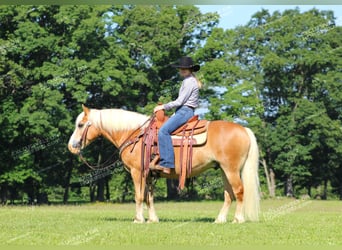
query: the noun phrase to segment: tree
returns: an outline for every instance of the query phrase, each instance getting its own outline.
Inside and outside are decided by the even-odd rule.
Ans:
[[[213,14],[201,14],[198,8],[189,6],[170,7],[166,6],[67,6],[45,5],[47,6],[0,6],[1,38],[0,59],[0,91],[1,113],[6,114],[0,118],[1,140],[8,142],[9,146],[1,143],[0,157],[3,161],[0,172],[0,183],[3,202],[7,199],[10,190],[19,190],[30,194],[30,200],[37,200],[41,193],[51,193],[52,187],[64,187],[64,202],[68,199],[69,189],[78,185],[70,182],[78,179],[74,175],[83,175],[86,171],[78,161],[72,159],[66,148],[68,137],[72,132],[75,118],[79,114],[81,102],[95,108],[122,108],[150,113],[154,104],[160,99],[169,99],[177,94],[173,89],[177,74],[176,70],[172,70],[167,66],[184,54],[190,53],[200,46],[202,41],[207,38],[219,17]],[[92,162],[97,162],[101,157],[95,149],[102,149],[102,158],[113,153],[113,147],[104,147],[94,144],[95,150],[87,153],[87,159]],[[104,188],[108,186],[109,178],[97,181],[97,200],[104,200]],[[34,186],[34,190],[27,189]]]
[[[336,104],[340,104],[340,96],[337,90],[337,85],[341,86],[340,70],[341,58],[341,28],[335,25],[333,11],[319,11],[315,9],[302,13],[297,9],[284,11],[283,13],[275,12],[271,15],[267,10],[263,10],[253,15],[251,21],[245,26],[240,26],[233,30],[224,31],[219,29],[215,29],[205,46],[197,55],[208,61],[203,68],[206,79],[213,87],[210,97],[209,118],[233,120],[249,126],[256,132],[261,150],[262,161],[272,168],[279,180],[297,188],[315,186],[325,180],[331,180],[334,170],[340,168],[340,163],[337,159],[340,154],[340,148],[337,143],[341,138],[341,128],[340,110]],[[291,196],[290,190],[284,190]],[[323,168],[325,173],[320,172]]]

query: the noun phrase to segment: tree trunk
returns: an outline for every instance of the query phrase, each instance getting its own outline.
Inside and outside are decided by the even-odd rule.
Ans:
[[[27,179],[25,183],[25,187],[24,189],[27,194],[28,198],[28,204],[33,205],[35,205],[37,203],[36,194],[37,194],[34,181],[30,178],[28,179]]]
[[[100,169],[98,174],[101,176],[98,176],[101,179],[98,179],[97,184],[97,193],[96,200],[99,201],[103,202],[104,200],[104,196],[105,182],[105,178],[101,177],[102,172]],[[97,166],[100,167],[102,156],[101,151],[98,155],[98,159]],[[103,141],[102,143],[102,148],[103,146]]]
[[[124,187],[123,192],[121,196],[121,202],[125,202],[126,200],[126,196],[128,192],[128,186],[126,182],[124,185]]]
[[[341,165],[339,169],[337,169],[337,172],[336,170],[335,175],[337,178],[338,187],[337,187],[338,189],[339,199],[342,200],[342,168]]]
[[[105,200],[104,197],[105,181],[105,180],[106,179],[102,178],[97,181],[97,195],[96,200],[99,201],[103,202]]]
[[[71,176],[73,167],[73,158],[70,157],[70,162],[68,166],[68,170],[66,178],[64,193],[63,198],[63,203],[66,204],[67,204],[69,196],[69,192]]]
[[[270,177],[268,172],[267,165],[265,159],[262,159],[261,162],[262,166],[263,165],[266,178],[268,190],[269,192],[270,197],[271,195],[271,190]]]
[[[311,192],[311,186],[309,183],[307,186],[307,192],[309,197],[311,197],[312,193]]]
[[[275,198],[275,176],[273,171],[271,168],[268,172],[268,169],[267,164],[265,159],[262,159],[261,164],[263,165],[265,174],[266,176],[267,185],[269,193],[269,196],[273,198],[274,196]]]
[[[323,193],[322,196],[322,200],[327,200],[327,191],[328,181],[326,178],[324,181]]]
[[[46,192],[40,193],[39,191],[37,194],[37,204],[49,204],[48,195]]]
[[[121,198],[121,202],[125,202],[126,200],[126,195],[128,194],[130,186],[131,176],[130,174],[125,171],[124,174],[124,180],[122,184],[123,186],[124,184],[123,192]]]
[[[270,193],[270,197],[274,198],[275,196],[276,189],[275,180],[275,174],[272,168],[270,168],[270,187],[271,185]]]
[[[106,193],[106,201],[110,201],[110,194],[109,179],[111,178],[107,177],[105,179]]]
[[[186,181],[185,185],[187,189],[187,197],[192,200],[193,199],[199,198],[198,197],[196,190],[195,192],[194,185],[194,178],[188,178]]]
[[[8,189],[6,184],[4,184],[0,186],[0,195],[1,203],[2,205],[6,205],[8,197],[8,194],[7,189]]]
[[[286,180],[286,186],[285,184],[286,191],[285,193],[287,197],[293,197],[294,195],[293,189],[292,176],[288,176]]]
[[[95,202],[95,195],[96,185],[92,183],[90,183],[89,187],[90,201],[91,202]]]
[[[179,198],[178,189],[179,182],[178,179],[166,179],[167,189],[167,199],[175,199]]]

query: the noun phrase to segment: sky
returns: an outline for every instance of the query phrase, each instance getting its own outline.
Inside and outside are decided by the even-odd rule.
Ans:
[[[220,16],[220,21],[218,27],[226,29],[232,29],[239,25],[243,25],[247,24],[250,19],[252,15],[259,11],[263,8],[269,10],[271,14],[275,11],[279,11],[282,12],[287,9],[293,9],[297,7],[297,5],[235,5],[197,5],[200,9],[202,13],[213,12],[217,12]],[[338,26],[342,26],[342,5],[298,5],[301,12],[307,11],[315,7],[320,10],[333,10],[336,18],[337,18],[336,23]],[[204,103],[200,108],[196,109],[196,114],[202,115],[209,111],[208,110]]]
[[[243,25],[247,24],[250,19],[252,15],[259,11],[263,8],[269,10],[271,14],[278,9],[281,13],[282,12],[287,9],[293,9],[298,6],[292,5],[197,5],[200,9],[202,13],[212,12],[216,12],[221,16],[220,20],[219,27],[226,29],[230,29],[234,28],[239,25]],[[335,17],[337,17],[336,23],[338,26],[342,26],[342,5],[298,5],[301,12],[304,12],[311,9],[315,7],[320,10],[333,10]]]

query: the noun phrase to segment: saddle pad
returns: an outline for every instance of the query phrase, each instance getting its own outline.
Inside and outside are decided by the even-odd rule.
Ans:
[[[198,134],[193,136],[193,145],[202,145],[206,143],[207,139],[207,132],[203,132],[205,133]],[[173,135],[172,136],[173,146],[179,146],[181,145],[182,137],[183,136]]]

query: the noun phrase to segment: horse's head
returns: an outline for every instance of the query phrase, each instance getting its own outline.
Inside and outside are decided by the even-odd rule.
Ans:
[[[82,105],[83,111],[82,113],[78,115],[75,125],[75,129],[69,140],[68,144],[68,148],[71,153],[75,154],[79,154],[81,150],[91,143],[92,141],[101,135],[99,130],[98,130],[96,126],[96,122],[94,121],[94,117],[91,113],[92,111],[88,108],[86,106]],[[93,112],[95,111],[94,109]]]

